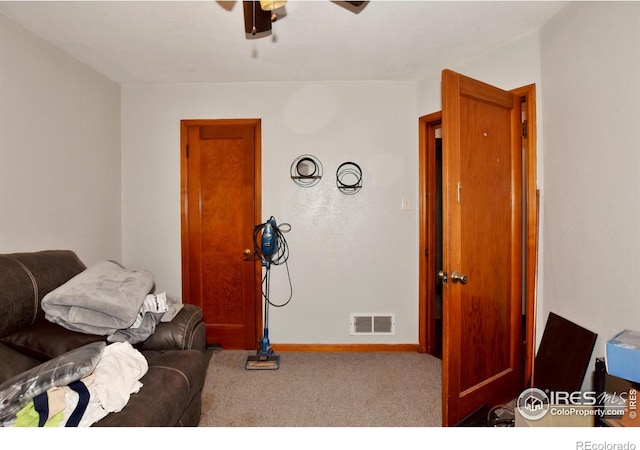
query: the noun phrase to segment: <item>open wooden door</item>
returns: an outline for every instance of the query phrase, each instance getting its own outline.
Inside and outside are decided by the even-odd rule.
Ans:
[[[521,123],[519,98],[511,93],[445,69],[442,74],[442,104],[443,266],[440,275],[443,282],[443,426],[455,425],[482,405],[495,405],[514,399],[522,391],[524,361],[522,355],[523,273],[522,242],[523,228]]]

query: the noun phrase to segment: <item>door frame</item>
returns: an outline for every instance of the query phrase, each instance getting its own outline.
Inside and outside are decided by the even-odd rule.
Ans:
[[[436,274],[436,252],[428,250],[436,248],[435,216],[436,212],[435,195],[428,195],[436,192],[436,182],[435,151],[436,147],[435,136],[435,130],[441,126],[442,120],[442,114],[440,111],[419,117],[419,257],[419,342],[418,351],[422,353],[434,353],[436,341],[435,330],[435,279],[426,274]]]
[[[435,334],[434,321],[426,319],[433,316],[435,309],[435,274],[438,269],[435,265],[435,251],[429,252],[435,245],[435,233],[430,223],[435,213],[435,199],[429,198],[429,192],[435,192],[435,166],[431,157],[435,149],[434,130],[442,124],[442,113],[439,111],[419,117],[419,340],[418,351],[422,353],[432,353],[435,343]],[[525,255],[524,259],[525,307],[526,320],[525,329],[524,355],[525,359],[523,384],[530,382],[533,371],[535,348],[536,320],[536,310],[539,195],[537,188],[536,123],[536,108],[535,83],[508,91],[525,100],[523,110],[526,120],[523,129],[527,136],[523,138],[524,186],[523,193],[525,205],[524,210],[525,218],[524,222],[525,232],[524,237]]]
[[[188,127],[237,125],[241,126],[246,125],[253,126],[255,131],[254,138],[254,174],[255,179],[254,206],[255,215],[254,224],[261,224],[262,208],[262,176],[261,153],[261,118],[248,118],[246,119],[184,119],[180,121],[180,175],[181,227],[182,297],[184,303],[191,303],[189,288],[190,284],[190,262],[189,247],[190,249],[188,198],[189,175],[188,170],[188,157],[189,153],[188,142]],[[254,275],[256,288],[254,305],[256,319],[255,324],[256,350],[259,344],[257,340],[261,337],[262,329],[262,293],[261,289],[262,267],[258,262],[245,261],[244,264],[254,264]]]

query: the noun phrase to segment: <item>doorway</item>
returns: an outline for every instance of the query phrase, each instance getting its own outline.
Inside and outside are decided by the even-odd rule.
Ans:
[[[420,118],[420,180],[420,260],[419,293],[420,299],[419,306],[420,314],[419,329],[420,333],[419,352],[428,353],[438,358],[442,359],[442,284],[437,277],[437,272],[442,266],[442,146],[441,111]]]
[[[535,341],[535,289],[537,242],[537,208],[535,134],[535,85],[531,85],[510,91],[503,97],[507,103],[514,102],[511,122],[515,124],[515,114],[519,114],[519,130],[511,132],[517,139],[522,153],[513,159],[515,175],[504,174],[521,186],[512,186],[513,192],[520,192],[521,210],[514,217],[521,215],[521,228],[513,229],[512,243],[522,248],[510,252],[520,263],[522,269],[521,296],[516,291],[513,297],[521,299],[522,325],[513,323],[508,328],[521,334],[520,342],[511,343],[512,359],[518,354],[522,355],[522,371],[506,361],[501,365],[506,369],[498,371],[506,375],[512,370],[519,372],[522,386],[526,380],[530,379]],[[442,151],[448,147],[442,144],[442,112],[437,112],[420,118],[420,292],[419,350],[441,358],[443,336],[442,319],[442,288],[448,274],[442,272],[442,221],[448,221],[449,217],[442,217],[442,165]],[[479,385],[469,382],[463,392],[451,386],[461,386],[468,382],[464,371],[459,372],[461,362],[451,360],[451,355],[443,366],[443,378],[447,377],[444,368],[452,368],[459,373],[443,381],[443,394],[450,397],[443,400],[443,417],[448,417],[446,425],[456,424],[476,400],[469,400],[476,396],[478,401],[485,401],[488,397],[481,398]],[[478,298],[468,290],[458,278],[444,287],[454,293],[454,299],[467,298],[461,306],[458,302],[454,313],[457,318],[469,300],[477,302]],[[446,74],[442,77],[454,74],[461,90],[479,87],[482,95],[489,91],[490,86],[453,73]],[[470,112],[476,108],[484,108],[484,99],[481,106],[463,104]],[[457,345],[469,346],[458,337],[454,335]],[[454,192],[449,198],[449,205],[456,204]],[[458,207],[460,202],[460,190],[464,189],[458,181]],[[468,240],[466,246],[480,244]],[[522,346],[522,352],[515,351],[516,346]],[[464,96],[474,97],[470,90]],[[509,120],[505,115],[504,119],[507,128]],[[473,121],[465,122],[467,126],[474,125]],[[490,97],[486,102],[493,102],[496,98]],[[446,381],[449,392],[445,392],[444,385]],[[501,389],[495,389],[494,395],[498,395]],[[513,265],[510,270],[521,271]],[[481,160],[476,160],[475,164],[484,164]],[[511,321],[515,321],[515,314],[511,314]],[[462,320],[471,320],[463,314]],[[448,314],[451,320],[451,307]],[[475,220],[482,218],[481,213]],[[461,400],[454,400],[459,395]]]
[[[219,120],[181,120],[181,176],[182,278],[183,302],[199,305],[204,313],[207,344],[229,349],[257,349],[261,321],[261,267],[258,262],[245,260],[245,254],[253,249],[253,233],[255,224],[260,223],[261,207],[261,184],[260,119]]]

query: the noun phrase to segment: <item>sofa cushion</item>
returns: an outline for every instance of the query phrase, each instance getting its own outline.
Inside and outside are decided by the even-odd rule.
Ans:
[[[131,396],[125,408],[120,412],[112,413],[92,425],[111,427],[117,426],[138,427],[177,426],[185,410],[195,397],[201,394],[202,387],[204,383],[209,357],[208,353],[195,350],[171,350],[166,352],[154,351],[148,351],[142,352],[149,364],[149,369],[141,381],[143,386],[139,392]]]
[[[202,309],[196,305],[186,304],[176,316],[169,322],[161,322],[156,326],[154,334],[144,341],[141,347],[142,350],[164,350],[171,349],[180,350],[193,349],[205,351],[206,343],[206,334],[204,328]]]
[[[69,351],[93,342],[106,341],[104,336],[86,334],[73,331],[51,322],[41,317],[33,324],[23,328],[1,339],[1,342],[17,351],[25,354],[40,361],[46,361],[50,359],[55,358]]]
[[[0,255],[0,308],[0,336],[4,336],[34,322],[36,318],[45,315],[40,307],[40,301],[45,294],[61,285],[86,268],[74,252],[61,250],[48,250],[39,252],[4,254]]]
[[[1,343],[0,344],[0,384],[20,373],[21,373],[34,367],[40,364],[42,362],[19,352]]]

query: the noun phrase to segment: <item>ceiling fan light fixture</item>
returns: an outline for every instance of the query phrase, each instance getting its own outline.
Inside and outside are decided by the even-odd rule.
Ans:
[[[271,11],[271,21],[274,22],[276,21],[278,17],[274,11],[282,7],[286,4],[287,0],[260,0],[260,6],[263,11]]]
[[[262,10],[267,11],[272,11],[280,8],[284,6],[287,2],[287,0],[260,0],[260,5]]]

